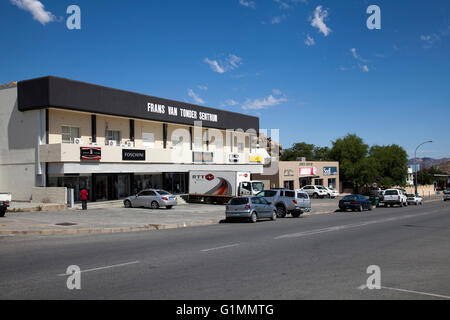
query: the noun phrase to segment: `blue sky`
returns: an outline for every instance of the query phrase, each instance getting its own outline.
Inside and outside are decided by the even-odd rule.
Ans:
[[[278,0],[116,1],[58,0],[2,0],[0,4],[0,24],[2,31],[0,58],[0,83],[48,75],[54,75],[177,100],[259,116],[261,128],[280,128],[280,140],[285,148],[302,141],[322,146],[331,145],[331,141],[350,133],[356,133],[369,144],[400,144],[411,156],[417,144],[430,139],[436,142],[423,147],[417,156],[450,157],[450,2],[446,0],[417,1],[413,0],[379,1],[347,0],[338,1]],[[66,26],[66,9],[71,3],[81,7],[81,30],[69,30]],[[369,30],[366,26],[368,5],[378,5],[381,10],[381,30]]]

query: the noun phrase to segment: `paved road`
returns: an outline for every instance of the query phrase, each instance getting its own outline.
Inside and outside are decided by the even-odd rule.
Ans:
[[[226,223],[212,226],[133,233],[73,236],[17,236],[0,238],[0,299],[139,299],[398,299],[450,299],[450,204],[442,201],[404,208],[380,208],[371,212],[355,213],[337,213],[309,216],[297,219],[292,218],[280,219],[276,222],[262,221],[255,224],[243,223]],[[78,265],[81,269],[81,290],[67,290],[65,272],[68,265]],[[369,265],[378,265],[381,269],[381,290],[370,290],[363,287],[368,277],[366,270]]]

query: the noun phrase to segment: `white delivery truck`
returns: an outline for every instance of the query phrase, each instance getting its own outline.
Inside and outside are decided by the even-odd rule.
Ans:
[[[264,189],[264,184],[260,181],[250,181],[250,172],[222,171],[189,171],[189,189],[188,202],[194,202],[217,203],[226,203],[233,197],[245,195],[255,195]]]

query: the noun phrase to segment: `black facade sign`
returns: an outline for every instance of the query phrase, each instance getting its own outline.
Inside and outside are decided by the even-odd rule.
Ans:
[[[259,118],[247,115],[171,100],[101,86],[52,76],[18,81],[18,109],[21,111],[34,110],[42,108],[55,108],[110,115],[188,125],[193,126],[196,121],[201,121],[203,127],[222,129],[241,129],[245,131],[252,129],[256,134],[259,130]]]
[[[122,160],[129,161],[145,161],[146,159],[146,152],[145,150],[127,149],[123,149],[122,152]]]
[[[213,153],[211,152],[193,152],[193,162],[213,162]]]
[[[80,159],[83,160],[100,160],[101,158],[101,148],[99,147],[80,147]]]

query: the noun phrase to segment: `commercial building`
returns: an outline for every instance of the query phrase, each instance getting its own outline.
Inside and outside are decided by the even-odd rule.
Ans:
[[[17,84],[0,89],[0,191],[11,192],[14,200],[30,200],[32,187],[74,187],[76,199],[82,186],[90,190],[91,201],[123,198],[146,188],[163,188],[174,193],[188,193],[188,171],[195,170],[245,171],[254,174],[263,172],[263,159],[258,144],[259,118],[250,116],[91,84],[52,76],[17,82]]]
[[[253,179],[263,181],[265,185],[265,188],[279,188],[298,189],[308,185],[321,185],[332,188],[336,190],[340,190],[339,169],[339,162],[307,161],[303,159],[303,161],[278,161],[278,174],[270,175],[261,175],[257,174],[253,175]]]

